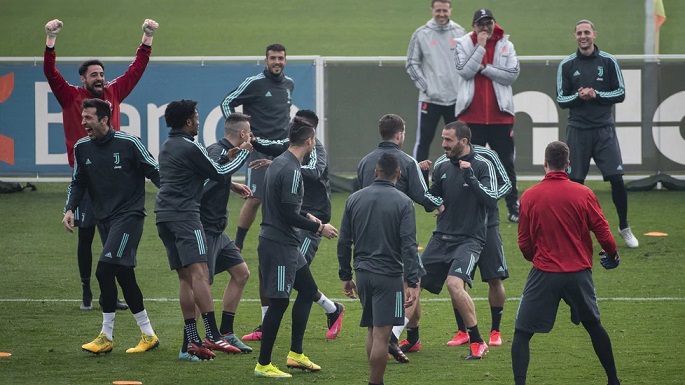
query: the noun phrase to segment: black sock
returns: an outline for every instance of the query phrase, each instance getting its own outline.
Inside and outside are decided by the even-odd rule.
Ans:
[[[516,385],[525,385],[530,356],[530,351],[529,346],[530,340],[533,336],[533,333],[525,332],[516,328],[514,335],[511,351],[512,365],[513,372]]]
[[[78,232],[77,260],[78,262],[79,274],[82,281],[86,279],[90,281],[92,269],[92,244],[95,234],[95,227],[79,227]]]
[[[290,350],[296,353],[303,353],[303,339],[312,305],[311,297],[299,293],[293,305],[292,314],[292,326],[291,345]]]
[[[184,335],[189,343],[202,344],[198,334],[196,324],[196,320],[193,318],[184,320],[185,325],[184,326],[184,331],[185,329]]]
[[[493,331],[498,331],[500,330],[501,318],[502,320],[503,307],[491,307],[492,326],[491,329]]]
[[[466,327],[463,319],[457,309],[455,307],[454,312],[454,313],[458,328],[459,331],[466,332]]]
[[[583,325],[590,335],[595,352],[607,375],[609,384],[618,384],[619,382],[617,375],[613,353],[611,342],[607,332],[599,322],[593,323],[583,322]]]
[[[202,317],[205,328],[206,333],[206,337],[212,341],[216,341],[220,335],[217,328],[214,312],[210,312],[202,313]]]
[[[624,229],[628,227],[627,215],[628,207],[627,189],[626,188],[622,178],[614,179],[610,181],[611,184],[612,200],[616,208],[619,220],[619,228]]]
[[[220,329],[220,333],[223,335],[230,333],[233,333],[233,327],[235,315],[235,313],[231,312],[222,311],[222,319]]]
[[[413,328],[407,328],[407,339],[410,344],[416,344],[419,340],[419,326],[417,326]]]
[[[187,348],[189,343],[187,335],[186,329],[184,326],[183,337],[183,341],[181,349],[182,354],[183,353],[187,353]]]
[[[286,298],[271,298],[269,308],[266,313],[262,325],[262,337],[260,346],[259,358],[258,363],[261,365],[268,365],[271,361],[271,356],[273,348],[283,316],[289,304],[289,300]]]
[[[483,340],[480,335],[477,324],[471,327],[467,327],[467,331],[469,335],[469,338],[471,343],[478,342],[483,342]]]
[[[249,228],[243,228],[238,226],[236,232],[236,236],[234,242],[237,247],[242,250],[245,237],[249,230]]]

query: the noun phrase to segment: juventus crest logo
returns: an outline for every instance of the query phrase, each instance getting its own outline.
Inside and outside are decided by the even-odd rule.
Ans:
[[[602,66],[598,66],[597,68],[598,72],[598,76],[600,77],[603,76],[603,68]]]
[[[120,163],[120,154],[118,153],[113,153],[114,160],[114,164],[117,165]]]

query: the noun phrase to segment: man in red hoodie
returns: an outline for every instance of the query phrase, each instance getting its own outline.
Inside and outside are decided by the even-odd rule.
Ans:
[[[530,355],[529,342],[535,333],[548,333],[554,325],[559,303],[563,299],[571,308],[571,321],[576,324],[582,323],[589,334],[595,351],[607,375],[609,385],[619,384],[609,335],[601,324],[592,275],[593,243],[590,232],[594,233],[603,249],[601,263],[604,268],[611,269],[618,266],[619,260],[616,244],[596,197],[590,189],[580,184],[570,181],[565,171],[569,165],[569,148],[565,143],[556,141],[549,144],[545,151],[544,167],[546,174],[542,182],[525,191],[521,198],[518,243],[523,256],[534,264],[523,290],[515,323],[515,331],[512,347],[512,365],[516,385],[525,384]]]
[[[517,182],[514,166],[515,150],[513,135],[514,113],[512,85],[519,75],[519,64],[513,44],[509,41],[509,37],[497,23],[491,11],[487,9],[479,9],[474,14],[472,26],[473,31],[457,40],[455,63],[459,75],[455,115],[457,119],[466,123],[471,128],[472,136],[471,143],[482,146],[488,145],[498,154],[513,188],[505,197],[508,210],[507,220],[517,223],[519,218]]]
[[[149,61],[153,36],[159,25],[154,20],[146,19],[142,26],[144,33],[134,61],[123,75],[107,83],[104,79],[104,64],[98,60],[88,60],[79,67],[81,86],[72,85],[68,83],[57,69],[55,47],[56,39],[64,24],[56,18],[45,24],[46,40],[43,69],[51,89],[62,108],[63,125],[69,165],[74,166],[73,148],[76,142],[87,134],[82,124],[81,106],[84,99],[98,98],[104,100],[109,104],[112,111],[110,124],[116,132],[120,130],[120,105],[131,92],[142,76]],[[92,266],[92,253],[91,248],[95,232],[95,220],[89,196],[85,194],[74,214],[75,226],[79,226],[77,256],[82,286],[82,310],[92,310],[92,293],[90,287],[90,281]],[[129,306],[117,300],[117,309],[126,310]]]

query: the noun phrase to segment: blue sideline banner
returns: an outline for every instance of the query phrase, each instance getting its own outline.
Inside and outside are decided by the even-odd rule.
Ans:
[[[141,138],[156,158],[169,130],[164,121],[164,109],[171,100],[190,99],[198,101],[200,128],[197,140],[207,146],[215,142],[223,136],[223,116],[220,105],[226,95],[248,77],[260,73],[264,68],[263,62],[253,63],[217,63],[159,62],[152,59],[139,83],[121,106],[121,130]],[[48,176],[55,175],[70,176],[71,170],[67,161],[60,104],[52,93],[43,73],[42,62],[32,63],[0,63],[0,160],[0,175],[9,176],[32,175]],[[293,111],[300,109],[315,109],[315,66],[310,62],[291,62],[286,67],[285,74],[293,79],[295,86],[293,97]],[[58,69],[71,85],[80,85],[77,62],[61,63],[57,56]],[[105,76],[108,81],[124,73],[130,63],[112,63],[103,58],[106,67]]]

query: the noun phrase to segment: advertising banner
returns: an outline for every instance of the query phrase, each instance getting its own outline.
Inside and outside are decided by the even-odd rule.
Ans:
[[[121,106],[121,130],[140,137],[156,158],[169,130],[164,123],[164,109],[170,101],[182,99],[197,100],[200,120],[200,129],[197,140],[207,146],[215,142],[223,136],[223,116],[220,105],[226,95],[240,84],[246,78],[260,73],[264,68],[263,62],[244,63],[208,62],[160,62],[152,59],[139,83]],[[0,176],[68,176],[72,173],[67,161],[60,105],[52,93],[43,73],[42,61],[0,64]],[[295,90],[293,94],[293,109],[315,109],[315,66],[311,63],[289,61],[284,73],[295,81]],[[81,62],[61,62],[57,56],[58,69],[70,84],[81,86],[77,69]],[[132,59],[126,62],[113,62],[103,58],[105,66],[105,79],[109,81],[124,73]]]

